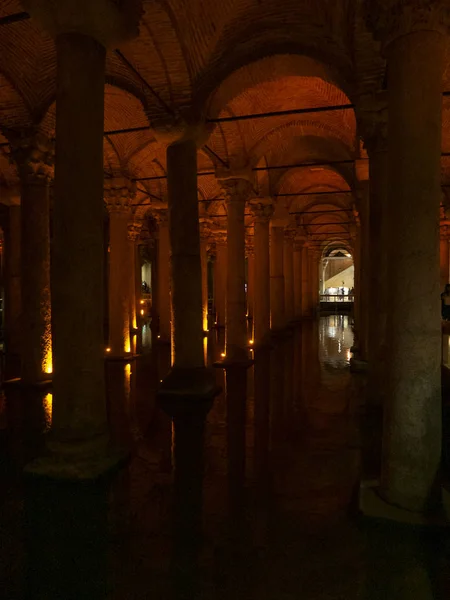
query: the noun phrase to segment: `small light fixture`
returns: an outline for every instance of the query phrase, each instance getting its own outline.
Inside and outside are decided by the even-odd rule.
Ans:
[[[144,315],[144,311],[143,308],[140,312],[141,315]]]
[[[160,383],[164,382],[162,381],[164,380],[160,379]]]
[[[157,339],[160,339],[161,336],[159,335],[158,334]]]
[[[221,357],[225,357],[226,355],[223,351],[221,354]]]
[[[250,345],[253,345],[254,344],[254,340],[252,339],[250,339],[249,342]]]
[[[107,347],[106,350],[106,352],[111,352],[111,348],[109,347]]]
[[[141,299],[140,302],[141,306],[142,305],[144,304],[144,300]]]

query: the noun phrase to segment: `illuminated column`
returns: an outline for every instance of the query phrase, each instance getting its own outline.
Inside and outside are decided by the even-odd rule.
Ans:
[[[128,240],[129,272],[129,283],[130,289],[129,294],[130,328],[131,336],[135,335],[138,326],[139,294],[137,296],[137,286],[136,282],[137,270],[136,262],[138,261],[138,247],[137,242],[139,238],[142,226],[141,221],[133,220],[128,223]],[[137,348],[132,345],[132,351],[135,352]]]
[[[294,240],[293,245],[293,267],[294,289],[294,315],[296,320],[302,319],[302,274],[303,273],[302,266],[302,260],[303,240]]]
[[[302,270],[301,268],[302,276],[302,316],[307,317],[311,316],[311,307],[310,278],[309,255],[308,246],[306,242],[302,248]]]
[[[171,336],[171,311],[170,288],[170,251],[169,226],[167,210],[159,210],[156,214],[156,218],[159,225],[158,238],[158,270],[157,268],[158,280],[157,290],[158,296],[159,328],[158,339],[163,342],[170,342]]]
[[[308,253],[309,261],[309,280],[310,284],[309,288],[310,296],[310,312],[314,317],[317,311],[318,301],[318,297],[319,277],[318,270],[319,266],[318,262],[319,260],[319,256],[317,252],[311,251],[310,248]]]
[[[21,217],[21,208],[19,203],[10,204],[8,211],[8,219],[4,233],[5,242],[4,255],[5,259],[4,266],[5,280],[4,284],[5,288],[4,322],[6,363],[6,378],[16,377],[20,375],[21,339],[21,270],[20,249]]]
[[[291,230],[285,230],[284,235],[283,263],[284,277],[285,316],[285,322],[288,323],[294,319],[295,313],[294,307],[295,305],[294,282],[294,272],[293,255],[294,251],[293,244],[294,246],[293,238],[294,232]]]
[[[125,356],[131,352],[130,329],[130,262],[129,257],[130,253],[128,235],[128,227],[131,216],[130,201],[135,192],[132,182],[123,178],[105,179],[105,197],[109,214],[109,244],[110,248],[109,259],[109,340],[110,356],[115,357]]]
[[[284,227],[272,226],[270,237],[270,293],[271,315],[271,329],[275,331],[282,329],[285,325],[285,307],[283,261]]]
[[[269,236],[269,225],[270,219],[273,213],[273,206],[271,200],[267,199],[266,201],[252,201],[251,208],[254,215],[254,251],[255,257],[254,286],[254,341],[255,345],[260,345],[266,343],[270,330],[270,259]]]
[[[449,239],[448,228],[445,226],[440,228],[440,288],[442,292],[448,282],[449,284]]]
[[[208,247],[211,234],[210,226],[210,222],[201,217],[200,222],[200,248],[201,264],[202,286],[202,320],[204,332],[208,331]]]
[[[255,265],[253,243],[248,242],[246,246],[247,264],[247,318],[253,320],[254,304],[254,273]]]
[[[227,210],[227,240],[228,244],[227,265],[227,292],[226,315],[226,349],[227,361],[244,361],[248,359],[247,347],[248,343],[247,334],[245,285],[245,224],[244,219],[245,205],[252,192],[252,186],[248,180],[240,178],[221,179],[221,184],[224,192]]]
[[[383,454],[380,493],[387,502],[412,511],[430,511],[438,506],[440,499],[441,434],[442,422],[441,377],[441,323],[439,305],[439,216],[441,192],[442,79],[444,73],[448,10],[446,2],[432,1],[426,4],[395,2],[375,12],[377,33],[382,39],[387,60],[389,128],[388,137],[388,188],[389,216],[388,235],[389,311],[387,321],[389,344],[388,393],[384,407]],[[419,300],[411,303],[411,290],[418,290]]]
[[[225,327],[226,304],[227,272],[227,250],[226,235],[215,233],[216,251],[216,258],[214,270],[214,288],[215,296],[216,322],[218,327]]]
[[[12,156],[18,166],[21,189],[21,300],[22,304],[21,325],[21,378],[23,383],[33,384],[49,378],[52,368],[51,307],[50,282],[49,184],[53,171],[53,144],[41,133],[30,132],[29,135],[10,137]]]
[[[354,267],[354,317],[355,339],[354,346],[355,350],[359,349],[360,314],[361,312],[361,267],[361,237],[359,215],[355,213],[356,225],[352,236]]]

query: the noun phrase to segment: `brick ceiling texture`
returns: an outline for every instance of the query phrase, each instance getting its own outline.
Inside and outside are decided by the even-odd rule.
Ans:
[[[352,160],[365,158],[353,108],[328,111],[305,111],[322,107],[358,104],[359,98],[384,88],[385,64],[378,44],[365,26],[361,0],[144,0],[139,37],[116,50],[108,51],[105,96],[105,124],[104,167],[106,176],[120,173],[138,179],[137,203],[141,215],[166,198],[165,151],[157,136],[158,123],[180,115],[187,122],[208,124],[198,156],[200,214],[213,216],[223,227],[226,212],[214,171],[220,166],[254,168],[254,189],[258,195],[275,199],[278,214],[286,215],[307,234],[330,232],[330,239],[348,236],[357,206],[357,181]],[[9,160],[9,147],[2,131],[38,127],[53,137],[55,120],[55,83],[56,67],[54,43],[31,18],[0,24],[0,185],[17,186],[17,172]],[[443,151],[450,151],[450,98],[444,98]],[[0,20],[24,10],[19,0],[0,1]],[[442,157],[442,175],[444,184],[450,184],[450,158]],[[443,80],[443,91],[450,91],[450,59]],[[275,113],[263,118],[232,120],[235,116]],[[341,161],[345,164],[300,167],[301,163],[326,163]],[[252,218],[249,213],[246,220],[251,232]]]

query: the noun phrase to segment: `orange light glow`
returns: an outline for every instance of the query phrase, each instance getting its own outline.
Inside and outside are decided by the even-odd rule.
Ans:
[[[51,347],[49,348],[48,348],[45,356],[43,362],[43,371],[47,374],[52,374],[53,369],[52,366],[52,351]]]
[[[143,315],[144,315],[144,311],[145,310],[141,309],[140,314]]]
[[[109,352],[107,353],[111,352],[111,348],[109,347],[107,347],[106,350],[106,352]]]
[[[254,344],[254,340],[252,339],[250,339],[249,342],[250,345],[253,345]]]
[[[52,421],[52,404],[53,398],[52,393],[47,393],[43,400],[43,404],[45,424],[45,431],[47,432],[51,429]]]
[[[225,357],[227,355],[224,353],[225,352],[221,353],[221,357]]]
[[[144,304],[144,300],[140,300],[140,304],[143,305]]]

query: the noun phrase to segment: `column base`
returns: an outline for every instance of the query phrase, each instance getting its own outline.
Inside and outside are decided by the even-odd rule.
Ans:
[[[358,372],[363,373],[367,372],[368,368],[368,362],[354,357],[353,356],[350,360],[350,370],[353,372]]]
[[[138,355],[133,353],[125,353],[122,355],[111,355],[109,354],[105,357],[107,361],[116,362],[128,362],[135,359]]]
[[[162,408],[169,416],[174,417],[186,413],[192,413],[192,408],[195,404],[198,409],[208,412],[211,407],[214,397],[220,393],[221,389],[216,383],[213,371],[210,369],[202,367],[198,368],[175,368],[171,370],[163,381],[157,393],[157,399]]]
[[[379,481],[363,481],[360,486],[359,493],[359,509],[362,516],[373,519],[395,522],[401,524],[429,528],[450,528],[450,492],[442,487],[442,508],[439,513],[427,515],[406,510],[390,504],[383,499],[378,493],[379,485]]]

